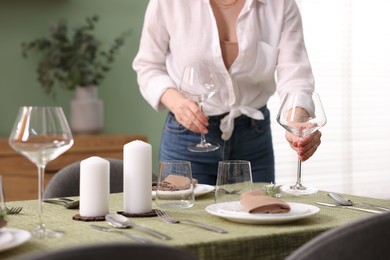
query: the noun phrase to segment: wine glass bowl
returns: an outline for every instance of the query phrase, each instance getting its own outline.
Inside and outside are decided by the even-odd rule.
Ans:
[[[183,73],[182,77],[181,82],[178,88],[180,92],[184,97],[193,101],[198,104],[199,108],[202,109],[203,104],[215,94],[218,90],[219,86],[217,78],[217,73],[213,70],[211,65],[207,63],[199,63],[189,66],[185,67]],[[212,144],[206,141],[205,136],[202,132],[201,137],[200,143],[188,145],[187,150],[194,152],[208,152],[217,150],[219,148],[219,144]]]
[[[65,116],[61,107],[41,107],[25,106],[20,108],[13,128],[9,139],[9,143],[12,148],[35,164],[38,169],[38,210],[39,224],[37,228],[32,231],[34,237],[39,238],[58,237],[62,236],[63,232],[49,229],[44,226],[42,219],[42,204],[44,188],[44,172],[47,163],[53,160],[66,151],[73,145],[73,138]]]
[[[314,133],[326,124],[327,119],[318,93],[314,92],[310,93],[303,92],[305,93],[288,93],[283,100],[277,116],[277,122],[289,132],[298,137],[299,140]],[[282,191],[296,195],[308,195],[316,193],[318,191],[316,188],[302,185],[301,180],[301,160],[298,159],[297,175],[297,179],[295,184],[291,186],[282,186]]]

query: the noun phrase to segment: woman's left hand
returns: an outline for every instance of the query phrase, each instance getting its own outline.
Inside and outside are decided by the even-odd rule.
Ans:
[[[300,160],[305,161],[309,159],[315,152],[321,143],[321,137],[322,135],[320,131],[317,131],[310,135],[299,140],[297,136],[294,135],[287,131],[286,132],[285,136],[290,145],[292,149],[296,151]]]

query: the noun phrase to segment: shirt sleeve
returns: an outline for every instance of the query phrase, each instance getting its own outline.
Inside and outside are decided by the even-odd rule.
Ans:
[[[133,68],[137,74],[137,79],[141,94],[152,107],[157,111],[161,111],[164,107],[160,101],[161,95],[169,88],[175,87],[175,84],[168,74],[166,64],[166,57],[169,51],[169,34],[165,26],[163,11],[160,7],[158,0],[151,0],[148,5],[145,15],[141,37],[139,50],[133,62]]]
[[[280,97],[283,98],[287,92],[310,92],[314,91],[314,79],[311,67],[306,49],[304,40],[301,16],[297,4],[292,0],[285,0],[285,5],[282,29],[279,45],[279,52],[277,68],[277,90]]]

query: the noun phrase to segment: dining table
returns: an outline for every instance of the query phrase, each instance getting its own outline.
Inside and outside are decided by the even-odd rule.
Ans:
[[[190,251],[200,259],[221,259],[225,260],[234,259],[283,259],[306,242],[323,232],[357,220],[375,215],[374,213],[358,211],[347,208],[320,206],[316,202],[334,203],[328,195],[328,191],[319,191],[318,193],[308,196],[297,196],[284,194],[279,198],[287,202],[320,209],[309,216],[287,221],[244,223],[240,221],[211,214],[206,209],[214,204],[214,191],[197,196],[194,207],[183,209],[172,209],[164,210],[177,219],[190,219],[220,228],[225,229],[228,233],[218,233],[185,224],[168,224],[164,222],[157,216],[141,217],[128,217],[133,222],[171,236],[172,240],[160,240],[135,229],[127,229],[123,231],[148,237],[155,243],[184,249]],[[92,228],[91,223],[109,228],[109,224],[104,221],[86,221],[74,220],[73,217],[79,213],[79,209],[68,209],[64,206],[50,203],[43,203],[43,221],[48,227],[66,232],[61,238],[39,239],[31,238],[16,246],[7,250],[0,250],[0,259],[13,259],[17,258],[26,259],[30,256],[46,252],[85,245],[123,242],[131,244],[136,242],[121,234],[104,232]],[[18,214],[7,216],[7,228],[30,231],[38,225],[38,200],[33,200],[7,202],[7,207],[20,206],[24,209]],[[123,211],[123,193],[111,193],[109,201],[110,214]],[[346,195],[354,201],[373,203],[383,206],[390,206],[390,200],[378,199],[367,197]],[[153,200],[152,205],[153,209],[159,209]]]

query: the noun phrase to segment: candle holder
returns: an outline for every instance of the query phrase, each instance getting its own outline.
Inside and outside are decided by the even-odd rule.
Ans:
[[[157,216],[157,213],[155,209],[153,209],[149,212],[145,213],[127,213],[123,211],[118,211],[117,213],[122,215],[126,217],[140,218],[149,217],[153,217]]]
[[[88,217],[81,216],[80,214],[77,214],[72,217],[73,220],[89,222],[100,221],[105,221],[105,216]]]

